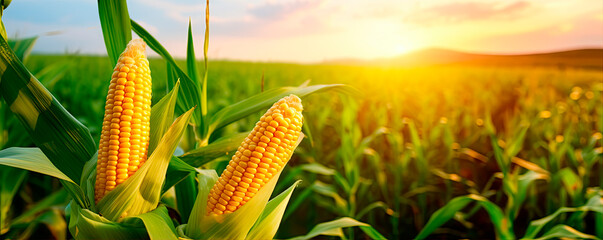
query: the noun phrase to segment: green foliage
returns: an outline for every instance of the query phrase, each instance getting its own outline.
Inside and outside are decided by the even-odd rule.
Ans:
[[[199,191],[187,224],[184,224],[178,227],[178,233],[180,238],[189,239],[269,239],[273,238],[280,224],[280,221],[293,191],[300,182],[297,182],[276,197],[269,201],[271,195],[282,171],[279,171],[266,185],[262,187],[252,199],[233,213],[220,215],[206,214],[207,200],[211,188],[218,181],[218,176],[214,170],[200,170],[198,175],[199,185]]]
[[[259,79],[264,71],[266,89],[300,85],[310,77],[318,84],[346,83],[363,90],[365,98],[357,98],[357,107],[331,94],[308,95],[304,100],[305,127],[311,129],[313,145],[308,141],[302,142],[276,189],[285,189],[291,180],[302,179],[302,183],[292,196],[277,237],[286,238],[307,234],[313,226],[325,220],[347,216],[342,210],[350,209],[347,192],[354,190],[344,174],[343,159],[338,157],[342,136],[347,134],[354,153],[359,154],[349,170],[359,171],[361,181],[371,180],[371,187],[355,197],[358,220],[370,224],[387,238],[395,239],[404,236],[417,236],[434,212],[456,197],[471,194],[480,194],[503,209],[504,215],[510,215],[518,238],[528,227],[528,223],[517,225],[517,219],[536,220],[552,214],[560,208],[581,206],[588,200],[587,193],[600,185],[601,138],[597,135],[601,130],[600,87],[595,83],[600,80],[599,72],[578,69],[563,73],[556,69],[527,68],[523,69],[455,67],[442,67],[437,73],[431,68],[398,70],[363,67],[210,61],[208,92],[221,94],[209,100],[208,116],[214,116],[226,107],[261,92]],[[257,111],[215,130],[209,144],[186,153],[178,158],[192,165],[220,169],[259,117]],[[447,234],[458,237],[483,236],[495,237],[480,229],[491,229],[491,220],[476,219],[483,210],[470,204],[434,233],[441,235],[453,227],[465,235]],[[68,95],[64,88],[78,89],[78,83],[70,72],[55,84],[57,96],[71,107],[92,111],[91,102],[102,102],[103,96],[92,94],[95,100],[81,102],[82,94]],[[583,233],[597,236],[596,231],[582,223],[599,219],[591,212],[570,221],[567,216],[556,219],[556,223],[544,225],[537,238],[559,224],[564,224]],[[486,105],[490,110],[491,120],[502,159],[508,167],[506,187],[516,200],[509,208],[503,189],[503,168],[499,168],[491,135],[485,127],[487,122]],[[510,87],[522,93],[521,101],[516,102],[514,115],[495,113],[500,104],[486,99],[507,95]],[[419,173],[415,142],[419,143],[428,162],[424,187],[418,185]],[[32,55],[27,62],[35,72],[51,59],[61,62],[70,61],[69,56],[51,57]],[[163,60],[151,59],[153,79],[164,79],[168,76]],[[100,59],[80,57],[72,66],[73,73],[86,72],[91,61],[104,62]],[[165,85],[154,84],[154,103],[158,103]],[[352,131],[342,131],[342,111],[349,111],[347,118]],[[580,86],[581,97],[577,100],[569,99],[573,86]],[[96,119],[89,118],[87,126],[101,125],[102,115],[97,113]],[[364,233],[361,229],[343,229],[347,237]],[[441,74],[448,76],[448,89],[439,88]],[[323,171],[301,166],[317,163],[331,170]],[[409,124],[412,120],[419,140],[413,142]],[[421,208],[417,197],[422,194],[426,196],[425,210]],[[552,112],[550,118],[541,118],[539,113],[545,110]],[[361,151],[359,147],[364,138],[371,139]],[[99,77],[90,84],[99,88],[98,82],[107,80]],[[515,142],[520,150],[505,150]],[[366,79],[382,79],[369,86]],[[380,127],[388,130],[373,137]],[[488,83],[489,78],[498,79],[499,83]],[[79,116],[96,115],[80,111]],[[101,70],[87,74],[103,75]],[[426,212],[422,219],[415,212]],[[178,65],[185,66],[186,61],[177,61]],[[563,136],[563,141],[557,142],[557,135]],[[463,83],[473,78],[471,86]],[[187,174],[183,169],[178,180]],[[531,106],[522,102],[531,99]],[[529,79],[519,83],[522,76]],[[524,131],[523,142],[518,140]]]
[[[66,110],[52,95],[25,67],[8,46],[7,42],[2,38],[0,42],[0,56],[2,60],[0,66],[2,77],[0,84],[2,90],[0,92],[7,104],[16,115],[27,130],[36,144],[57,167],[77,184],[81,176],[81,170],[86,160],[90,158],[95,151],[95,144],[90,135],[89,131]]]
[[[26,174],[26,171],[6,166],[0,166],[0,235],[6,233],[9,228],[9,220],[8,215],[12,202],[13,198],[17,192]]]
[[[372,239],[387,239],[382,236],[371,227],[368,224],[360,222],[351,218],[344,217],[339,219],[328,222],[321,223],[317,225],[306,235],[293,238],[290,240],[302,240],[311,239],[315,237],[321,235],[336,236],[346,239],[341,228],[356,227],[360,227],[363,231],[367,232]]]
[[[46,196],[27,198],[39,184],[50,194],[56,189],[37,183],[48,179],[4,178],[0,189],[2,237],[35,236],[35,227],[45,225],[57,238],[61,238],[62,209],[70,197],[76,201],[67,209],[71,229],[80,226],[79,237],[97,237],[95,229],[113,229],[117,238],[122,234],[163,239],[186,235],[182,226],[177,233],[172,222],[194,224],[191,202],[204,203],[202,192],[209,188],[192,166],[220,171],[262,112],[278,98],[293,93],[304,97],[304,133],[310,138],[302,143],[274,189],[275,194],[286,191],[269,201],[259,219],[272,219],[264,223],[248,221],[238,235],[312,238],[321,235],[349,238],[397,239],[415,236],[419,239],[430,237],[457,238],[510,238],[522,236],[527,239],[570,238],[603,239],[603,217],[600,200],[603,181],[603,152],[601,144],[603,125],[601,71],[596,69],[562,68],[531,66],[510,67],[438,66],[406,68],[317,64],[304,65],[279,63],[208,61],[208,18],[206,22],[204,45],[204,72],[201,76],[195,54],[191,23],[188,29],[187,60],[174,59],[156,39],[137,23],[129,19],[126,8],[109,8],[116,5],[125,6],[125,1],[99,1],[99,12],[109,58],[76,56],[27,56],[36,38],[2,42],[2,95],[7,104],[0,104],[0,122],[2,163],[22,167],[43,166],[42,172],[62,178],[65,189]],[[151,149],[158,145],[174,118],[197,105],[191,121],[184,131],[178,157],[172,156],[171,148],[165,150],[160,175],[166,174],[164,183],[153,182],[153,197],[173,194],[168,190],[176,184],[176,210],[181,216],[170,218],[167,205],[122,222],[110,221],[94,212],[94,203],[87,203],[93,182],[95,140],[99,137],[105,95],[112,66],[108,63],[115,60],[130,37],[130,29],[134,30],[162,59],[150,59],[154,83]],[[353,98],[331,94],[312,94],[331,89],[344,92]],[[13,103],[18,97],[32,103],[33,108]],[[280,229],[256,227],[281,222]],[[7,148],[35,144],[40,148]],[[308,85],[305,79],[310,79],[319,85]],[[272,204],[275,200],[284,202],[287,206]],[[348,86],[362,90],[359,95]],[[34,112],[38,123],[32,127]],[[232,233],[222,228],[221,234]],[[91,210],[80,207],[89,204]]]
[[[120,55],[132,38],[131,31],[130,19],[126,0],[98,0],[98,8],[100,21],[106,48],[112,66],[115,66]]]

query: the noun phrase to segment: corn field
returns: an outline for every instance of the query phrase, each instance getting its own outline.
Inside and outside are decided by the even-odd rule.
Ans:
[[[194,39],[189,21],[186,59],[175,59],[154,36],[129,15],[126,0],[97,1],[106,56],[29,54],[39,38],[8,38],[2,24],[0,73],[0,239],[527,239],[603,239],[603,68],[578,64],[570,67],[524,63],[518,66],[458,64],[403,67],[337,63],[305,64],[231,61],[208,59],[210,2],[206,3],[205,39]],[[203,46],[203,58],[195,57],[195,46]],[[3,2],[2,11],[10,11],[9,3]],[[160,57],[146,57],[152,51]]]

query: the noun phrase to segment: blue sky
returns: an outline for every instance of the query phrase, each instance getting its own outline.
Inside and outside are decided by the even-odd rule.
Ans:
[[[401,1],[389,0],[280,0],[221,0],[210,2],[210,58],[262,61],[316,62],[329,59],[352,58],[368,59],[395,56],[409,51],[435,46],[475,52],[498,53],[519,53],[540,52],[587,47],[603,47],[603,0],[577,0],[573,1],[555,0],[516,0],[449,1],[439,0],[424,1],[412,0]],[[106,54],[99,22],[96,0],[14,0],[5,11],[3,18],[9,37],[21,37],[40,36],[34,48],[34,53],[68,53]],[[186,39],[188,18],[192,19],[194,36],[196,40],[197,56],[202,56],[205,2],[197,0],[128,0],[128,6],[131,18],[137,21],[151,33],[176,57],[186,56]]]

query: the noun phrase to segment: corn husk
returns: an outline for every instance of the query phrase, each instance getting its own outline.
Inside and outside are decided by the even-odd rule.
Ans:
[[[210,214],[206,214],[207,201],[210,190],[217,180],[218,176],[215,170],[198,170],[199,191],[191,214],[187,224],[180,225],[177,229],[178,236],[183,239],[272,239],[276,233],[283,215],[292,193],[295,188],[301,181],[297,181],[279,195],[270,201],[268,201],[275,187],[282,170],[277,173],[266,185],[262,187],[252,199],[233,213],[218,215]]]
[[[156,148],[147,161],[134,175],[118,186],[99,201],[97,208],[100,213],[107,218],[113,221],[118,221],[121,217],[141,214],[149,211],[153,209],[158,205],[160,198],[162,185],[165,179],[165,175],[171,158],[192,114],[192,110],[190,110],[174,121],[176,122],[168,130]]]
[[[165,179],[166,170],[173,153],[189,121],[192,109],[175,120],[174,124],[169,128],[145,164],[131,177],[108,194],[96,205],[92,204],[91,209],[84,209],[72,202],[69,207],[70,220],[69,225],[69,230],[76,239],[138,239],[142,238],[161,239],[176,239],[175,230],[166,208],[162,206],[157,207],[159,203],[162,185]],[[84,166],[84,175],[88,177],[82,183],[82,189],[87,197],[93,199],[94,189],[94,181],[96,172],[94,167],[95,159],[94,157]]]

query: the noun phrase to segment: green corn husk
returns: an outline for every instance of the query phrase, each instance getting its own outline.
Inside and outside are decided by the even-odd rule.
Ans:
[[[92,204],[91,209],[83,209],[76,204],[70,204],[70,215],[69,230],[76,239],[137,239],[150,237],[152,239],[176,239],[175,229],[164,205],[158,207],[162,185],[165,179],[167,168],[172,155],[189,121],[193,111],[192,109],[175,120],[173,125],[169,128],[145,164],[131,177],[108,194],[96,205]],[[94,157],[84,166],[84,174],[88,177],[82,183],[82,187],[86,196],[92,200],[94,196],[94,184],[96,172],[94,167],[95,159]]]
[[[299,180],[282,193],[270,201],[269,199],[284,168],[282,168],[266,185],[262,187],[252,199],[233,213],[218,215],[212,214],[208,215],[206,210],[209,193],[212,187],[218,180],[218,176],[215,170],[204,170],[198,169],[198,185],[199,189],[188,223],[177,227],[178,236],[182,239],[272,239],[276,233],[291,195],[295,188],[301,181]],[[304,137],[304,133],[300,133],[294,149],[300,144]]]
[[[70,204],[66,210],[69,216],[69,230],[76,239],[169,239],[177,239],[175,233],[175,229],[170,218],[166,207],[162,205],[158,207],[154,210],[137,216],[124,218],[119,222],[114,222],[107,219],[94,212],[87,209],[83,209],[76,204]]]
[[[165,207],[158,206],[163,185],[173,153],[192,115],[193,108],[175,120],[171,127],[166,121],[173,118],[173,110],[178,87],[178,83],[173,91],[168,94],[151,110],[157,117],[151,119],[151,138],[160,138],[146,163],[133,176],[117,187],[100,201],[98,205],[93,204],[97,156],[93,156],[83,165],[79,186],[60,170],[37,148],[11,148],[0,151],[0,164],[38,172],[61,179],[65,182],[72,183],[72,191],[76,192],[89,202],[88,208],[83,208],[74,198],[67,209],[69,224],[69,230],[75,239],[138,239],[142,238],[161,239],[177,239],[175,229]],[[130,217],[122,217],[126,211]]]
[[[87,209],[83,209],[76,204],[70,204],[66,210],[66,214],[69,215],[69,230],[75,239],[137,239],[148,238],[147,232],[144,225],[140,224],[130,224],[113,222]]]
[[[190,119],[193,110],[191,109],[176,120],[172,126],[165,134],[155,150],[150,156],[146,163],[131,177],[117,187],[101,199],[97,206],[99,212],[109,219],[117,222],[124,213],[129,216],[141,214],[149,211],[153,209],[158,205],[160,198],[162,185],[165,179],[165,175],[172,155]]]
[[[175,120],[172,125],[179,86],[179,81],[175,84],[172,90],[151,109],[152,114],[150,132],[149,159],[135,174],[105,197],[96,206],[94,202],[94,190],[96,163],[94,144],[86,128],[61,107],[60,103],[32,76],[10,48],[7,42],[2,38],[0,42],[0,70],[3,74],[0,83],[2,87],[2,96],[16,113],[26,113],[20,119],[39,148],[11,148],[0,151],[0,164],[41,173],[59,178],[73,199],[69,207],[69,228],[73,236],[77,239],[103,238],[118,239],[144,238],[148,237],[158,239],[176,239],[175,229],[165,207],[158,207],[164,182],[174,183],[194,169],[178,159],[172,165],[173,153],[178,144],[194,110],[191,109]],[[61,125],[49,128],[54,122],[61,122]],[[169,170],[170,180],[166,181],[166,174]],[[3,226],[5,218],[3,213],[1,218]]]
[[[188,224],[184,224],[177,227],[178,236],[182,239],[272,239],[275,235],[294,188],[302,181],[298,181],[279,195],[270,201],[268,201],[275,187],[282,170],[278,173],[264,186],[259,191],[250,201],[233,213],[218,215],[206,215],[207,199],[211,188],[219,178],[215,170],[198,170],[199,192],[189,219]]]

